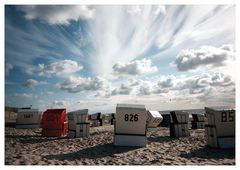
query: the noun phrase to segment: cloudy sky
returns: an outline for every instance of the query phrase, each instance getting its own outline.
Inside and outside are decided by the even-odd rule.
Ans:
[[[203,108],[205,106],[235,106],[235,74],[234,70],[235,52],[235,5],[158,5],[152,6],[146,5],[142,6],[134,5],[105,5],[91,6],[75,5],[69,6],[47,5],[43,6],[39,5],[11,6],[6,4],[5,9],[5,101],[6,105],[21,107],[32,105],[36,108],[42,109],[65,107],[69,110],[88,108],[92,113],[97,111],[108,112],[115,112],[116,103],[127,103],[144,104],[148,109],[157,110]]]

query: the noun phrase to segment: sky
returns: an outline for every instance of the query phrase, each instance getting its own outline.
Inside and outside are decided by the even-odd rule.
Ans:
[[[117,103],[138,104],[144,104],[150,110],[197,109],[207,106],[224,106],[235,107],[235,5],[229,5],[102,5],[5,5],[5,106],[24,107],[31,106],[44,111],[49,108],[65,108],[69,111],[88,108],[90,113],[99,112],[115,112]]]

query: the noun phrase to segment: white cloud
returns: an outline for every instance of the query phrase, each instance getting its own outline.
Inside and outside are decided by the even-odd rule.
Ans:
[[[23,65],[22,67],[22,71],[29,75],[34,75],[36,70],[36,67],[29,65]]]
[[[231,5],[206,5],[202,6],[196,5],[187,6],[179,7],[179,11],[181,12],[181,16],[176,13],[170,13],[173,15],[169,17],[174,19],[174,21],[168,21],[165,23],[167,28],[176,28],[169,31],[171,33],[170,37],[169,37],[173,47],[177,46],[183,43],[191,42],[195,44],[199,42],[211,43],[217,44],[226,43],[226,40],[234,40],[235,34],[234,36],[235,29],[235,25],[234,27],[235,22],[230,22],[228,24],[224,24],[224,21],[228,21],[231,17],[232,21],[236,20],[235,19],[235,7]],[[165,36],[161,38],[166,38]],[[177,29],[177,33],[175,31]],[[225,38],[220,38],[223,37]]]
[[[48,96],[52,96],[54,93],[50,91],[48,91],[47,94]]]
[[[6,50],[14,57],[15,62],[24,55],[24,62],[34,62],[34,56],[51,56],[60,58],[65,57],[60,54],[72,53],[72,56],[77,56],[79,60],[86,60],[95,75],[102,76],[111,74],[113,65],[119,62],[125,63],[143,57],[152,57],[156,59],[163,57],[176,55],[176,46],[183,44],[181,49],[191,46],[190,48],[205,44],[219,45],[225,43],[234,43],[235,35],[235,28],[234,23],[235,9],[235,5],[174,5],[158,6],[142,5],[136,6],[126,5],[106,6],[103,5],[87,7],[96,14],[92,19],[86,21],[87,31],[85,31],[85,27],[80,24],[83,34],[82,38],[87,40],[87,44],[92,48],[83,48],[77,41],[69,40],[67,28],[61,26],[48,32],[38,27],[32,21],[27,33],[17,28],[10,22],[7,23],[8,37],[7,41],[16,45],[17,49],[21,49],[25,48],[25,50]],[[28,6],[27,10],[32,11],[34,15],[41,13],[34,9],[40,6]],[[59,11],[52,10],[56,15],[60,15]],[[47,5],[46,8],[58,7],[58,5],[52,6]],[[129,10],[135,11],[136,15],[128,12]],[[46,18],[50,17],[55,15],[49,15],[46,11]],[[63,6],[60,7],[72,8],[73,6]],[[21,44],[28,44],[27,48]],[[227,24],[223,24],[230,20]],[[24,8],[24,5],[19,8]],[[12,27],[10,30],[9,25]]]
[[[112,96],[117,95],[129,95],[131,93],[132,89],[132,87],[131,87],[126,84],[123,84],[123,82],[119,88],[116,88],[113,90],[111,95],[114,95]]]
[[[95,15],[92,19],[85,20],[83,25],[79,22],[73,25],[65,25],[80,19],[68,17],[62,17],[63,20],[53,21],[55,16],[48,13],[44,16],[40,15],[39,9],[35,10],[26,9],[25,15],[30,14],[29,18],[36,19],[43,22],[58,25],[46,27],[39,27],[38,22],[31,22],[27,21],[26,28],[24,30],[16,25],[10,14],[7,15],[6,24],[6,40],[9,45],[6,51],[7,62],[11,63],[16,67],[22,67],[26,72],[29,65],[33,65],[44,56],[50,64],[44,64],[44,70],[49,70],[39,73],[43,75],[53,75],[57,74],[57,70],[45,68],[55,61],[65,59],[66,53],[72,60],[80,62],[88,67],[91,75],[105,76],[111,74],[113,70],[113,66],[120,62],[126,64],[144,58],[156,56],[155,61],[151,57],[151,62],[160,69],[162,74],[174,73],[173,68],[167,68],[166,63],[182,49],[197,49],[203,45],[209,45],[217,47],[229,43],[234,44],[235,38],[235,5],[180,5],[152,6],[148,5],[132,6],[103,6],[96,5],[90,8],[96,8]],[[127,83],[123,81],[114,79],[113,84],[114,86],[108,89],[99,85],[101,81],[96,81],[97,86],[93,87],[93,78],[82,78],[76,77],[71,80],[68,79],[56,85],[61,89],[70,92],[83,92],[87,91],[86,98],[93,93],[109,96],[107,99],[117,99],[114,101],[133,101],[137,100],[147,104],[157,104],[166,102],[170,98],[176,97],[176,103],[169,105],[170,109],[174,104],[188,107],[187,103],[203,94],[208,96],[207,92],[212,90],[214,93],[218,93],[217,97],[224,96],[228,93],[223,91],[231,88],[235,85],[230,85],[233,81],[229,81],[230,77],[225,74],[221,75],[222,67],[216,67],[214,71],[220,72],[218,76],[213,74],[202,76],[199,75],[193,76],[192,72],[186,72],[186,77],[164,78],[162,76],[156,79],[145,75],[140,77],[144,80],[137,79]],[[213,63],[203,68],[203,63],[195,67],[200,69],[194,73],[212,72]],[[233,51],[231,46],[222,46],[223,51]],[[32,74],[37,73],[38,69],[31,69],[27,71]],[[68,76],[73,75],[70,73],[64,73],[60,73]],[[223,59],[223,61],[218,63],[224,64],[228,61]],[[78,31],[76,37],[71,33]],[[88,89],[98,89],[93,92]],[[81,37],[84,42],[78,41]],[[132,75],[127,73],[123,71],[125,75]],[[180,100],[188,101],[185,103],[181,102]],[[23,68],[23,63],[28,65]],[[128,70],[131,74],[135,71]],[[114,90],[116,95],[111,95]],[[62,14],[59,11],[55,14]],[[164,56],[167,60],[163,60]],[[53,20],[49,19],[52,16]]]
[[[39,75],[52,75],[50,74],[60,75],[72,73],[76,72],[82,69],[84,67],[75,61],[71,60],[63,60],[61,61],[55,62],[48,65],[43,64],[39,64],[39,67],[40,71]]]
[[[77,21],[80,19],[86,20],[94,17],[94,10],[84,5],[27,5],[23,6],[20,6],[17,8],[25,13],[25,18],[29,20],[38,19],[49,24],[60,24],[67,25],[72,21]]]
[[[158,86],[162,88],[166,88],[173,87],[175,82],[176,77],[172,75],[167,75],[169,76],[161,76],[159,81],[158,82]]]
[[[140,86],[138,95],[151,95],[152,93],[152,89],[148,86]]]
[[[228,86],[227,88],[231,89],[230,86],[234,87],[235,83],[232,79],[230,75],[225,75],[221,73],[205,73],[200,75],[186,78],[187,79],[179,79],[177,84],[179,85],[175,87],[175,90],[182,90],[186,89],[188,90],[190,94],[202,94],[210,90],[211,89],[216,89],[220,90],[217,92],[219,92]]]
[[[82,45],[78,43],[80,39],[74,37],[70,37],[67,31],[68,27],[64,27],[59,25],[55,27],[40,27],[36,24],[34,24],[38,22],[26,22],[24,29],[17,26],[11,17],[6,17],[6,50],[7,62],[8,62],[14,65],[14,67],[20,67],[23,72],[32,75],[37,71],[36,65],[35,67],[36,62],[36,58],[40,59],[44,58],[44,61],[52,62],[57,60],[55,59],[64,60],[68,55],[68,59],[76,60],[83,63],[87,59],[82,57],[87,55],[82,53],[82,49],[83,49]]]
[[[8,63],[5,65],[5,72],[7,76],[13,68],[13,65]]]
[[[226,86],[230,86],[235,84],[230,75],[225,75],[222,73],[216,73],[212,75],[211,80],[211,85],[214,86],[221,86],[225,87]]]
[[[228,60],[233,60],[234,58],[234,53],[233,49],[231,45],[223,45],[223,46],[219,48],[208,46],[204,46],[197,50],[191,49],[190,50],[188,49],[182,50],[176,57],[175,63],[179,71],[186,71],[198,68],[198,67],[203,66],[209,65],[213,67],[217,67],[225,65],[225,62]]]
[[[30,98],[32,98],[32,94],[24,93],[16,93],[12,96],[17,97]]]
[[[206,45],[219,46],[223,44],[235,44],[235,5],[184,5],[170,6],[166,6],[167,13],[165,17],[161,19],[158,23],[159,27],[155,34],[156,37],[155,42],[156,46],[161,50],[152,55],[151,58],[157,60],[163,58],[167,56],[173,56],[182,49],[189,48],[197,48],[201,46]],[[224,23],[228,22],[228,24]]]
[[[111,74],[112,70],[112,66],[120,62],[125,63],[132,61],[140,57],[151,50],[151,47],[155,47],[154,43],[156,39],[156,35],[161,25],[161,20],[164,15],[162,15],[160,8],[158,10],[158,6],[142,5],[140,6],[93,6],[96,10],[96,18],[89,22],[89,29],[90,33],[88,36],[94,50],[90,51],[90,60],[93,72],[97,75]]]
[[[162,5],[159,5],[154,12],[154,15],[160,15],[158,14],[166,15],[166,7]]]
[[[118,63],[113,66],[113,69],[114,73],[121,75],[142,75],[144,74],[156,72],[158,70],[156,66],[152,66],[152,64],[151,60],[145,59],[141,59],[143,60],[137,60],[127,63]]]
[[[62,100],[59,101],[57,100],[53,101],[52,104],[56,106],[61,106],[59,107],[63,106],[66,106],[67,105],[66,101]]]
[[[135,5],[137,6],[130,6],[128,10],[127,11],[129,14],[138,15],[140,14],[142,10],[141,9],[139,5]]]
[[[166,75],[168,76],[162,76],[155,82],[154,83],[152,86],[151,94],[162,94],[169,93],[170,90],[174,90],[175,86],[176,88],[177,78],[175,76],[171,75]]]
[[[86,91],[90,91],[103,90],[107,88],[108,88],[108,82],[106,79],[99,77],[92,78],[76,77],[71,76],[63,82],[58,84],[56,84],[56,87],[63,90],[66,90],[71,93],[76,93]]]
[[[27,87],[31,87],[32,88],[39,85],[43,84],[47,84],[47,82],[45,81],[40,81],[33,79],[28,79],[24,85]]]
[[[220,106],[235,107],[235,91],[234,91],[231,89],[226,89],[228,90],[224,92],[224,91],[219,92],[219,89],[217,88],[212,88],[197,96],[196,99],[198,99],[198,104],[204,103],[203,104],[203,106]]]
[[[148,80],[136,79],[131,79],[118,85],[112,86],[107,90],[97,94],[96,97],[108,97],[120,95],[131,96],[145,96],[166,95],[170,95],[175,98],[176,97],[188,96],[195,95],[200,95],[212,89],[218,89],[218,93],[223,95],[229,91],[235,87],[235,83],[231,76],[221,73],[205,73],[197,75],[186,77],[182,76],[176,77],[173,75],[161,76],[157,79]],[[225,90],[226,86],[230,90]]]

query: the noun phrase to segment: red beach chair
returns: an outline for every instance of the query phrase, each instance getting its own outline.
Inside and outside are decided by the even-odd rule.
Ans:
[[[42,120],[42,136],[54,137],[58,137],[65,136],[67,133],[68,129],[68,125],[66,119],[66,109],[48,109],[43,113]]]

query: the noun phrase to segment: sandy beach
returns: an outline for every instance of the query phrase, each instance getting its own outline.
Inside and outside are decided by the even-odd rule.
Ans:
[[[190,130],[190,137],[175,138],[169,137],[169,129],[164,127],[160,127],[154,132],[147,132],[148,142],[146,147],[139,148],[135,147],[121,147],[113,145],[113,126],[108,125],[100,127],[90,127],[90,138],[79,138],[69,139],[66,137],[59,138],[53,137],[41,137],[41,129],[17,129],[9,127],[5,127],[5,165],[235,165],[235,149],[226,149],[222,150],[218,149],[213,149],[206,146],[206,142],[204,129]]]

